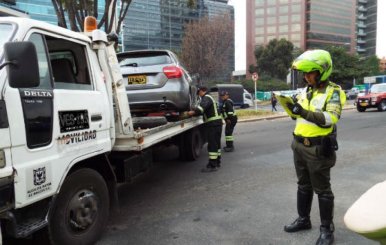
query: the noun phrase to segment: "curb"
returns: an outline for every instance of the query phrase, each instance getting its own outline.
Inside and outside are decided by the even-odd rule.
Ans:
[[[286,114],[281,114],[283,115],[278,115],[262,117],[252,118],[246,119],[242,119],[238,120],[238,123],[251,122],[266,120],[271,120],[284,118],[288,118],[289,116]],[[356,108],[357,107],[351,106],[346,106],[348,107],[344,107],[343,110],[352,110]]]

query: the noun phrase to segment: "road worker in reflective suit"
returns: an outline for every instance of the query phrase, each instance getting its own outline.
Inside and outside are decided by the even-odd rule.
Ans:
[[[346,100],[345,94],[339,86],[329,81],[328,79],[332,71],[332,62],[330,54],[326,51],[322,50],[311,50],[305,52],[294,60],[292,67],[294,71],[301,72],[308,85],[297,98],[294,104],[286,104],[296,118],[296,126],[293,134],[294,138],[291,146],[294,154],[294,163],[298,180],[297,201],[297,209],[299,217],[292,223],[284,227],[285,232],[296,232],[302,230],[311,229],[310,212],[314,192],[318,195],[321,224],[320,229],[320,235],[316,243],[317,245],[332,244],[334,240],[334,228],[333,219],[334,197],[330,183],[330,170],[335,164],[336,160],[336,156],[335,152],[338,148],[336,137],[336,124],[340,118],[343,106]]]
[[[225,129],[225,138],[226,146],[224,147],[224,151],[226,152],[230,152],[234,151],[234,141],[233,132],[235,127],[237,123],[237,116],[234,109],[234,105],[233,101],[229,98],[229,93],[226,91],[221,91],[220,93],[220,97],[222,101],[221,112],[226,124]]]
[[[216,171],[220,167],[221,161],[221,145],[222,123],[222,118],[218,111],[218,106],[214,98],[208,93],[208,89],[203,86],[198,88],[198,94],[201,98],[200,103],[194,110],[188,112],[188,116],[194,116],[203,115],[205,124],[205,129],[208,141],[208,146],[207,146],[209,157],[209,161],[205,168],[201,172],[209,172]]]

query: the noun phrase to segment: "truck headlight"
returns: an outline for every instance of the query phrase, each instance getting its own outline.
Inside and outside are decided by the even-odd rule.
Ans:
[[[4,168],[6,164],[5,158],[5,154],[3,150],[0,150],[0,168]]]

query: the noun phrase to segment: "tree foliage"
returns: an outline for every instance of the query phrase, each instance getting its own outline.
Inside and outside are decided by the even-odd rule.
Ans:
[[[182,52],[181,59],[191,73],[198,73],[203,81],[208,81],[216,77],[220,72],[224,72],[227,66],[233,42],[234,24],[229,15],[225,14],[211,18],[204,17],[197,21],[188,23],[185,27],[185,34],[183,39],[181,48]]]
[[[379,69],[379,60],[376,56],[372,56],[364,58],[354,54],[347,53],[343,47],[331,46],[325,49],[330,52],[332,58],[333,64],[333,70],[331,75],[330,80],[335,82],[345,88],[349,88],[352,86],[354,78],[357,82],[362,83],[365,76],[372,76],[380,74]]]
[[[66,20],[68,20],[69,25],[69,29],[73,30],[78,32],[84,29],[83,25],[85,17],[89,16],[93,16],[98,18],[98,0],[51,0],[55,10],[58,20],[58,25],[65,28],[68,28]],[[104,27],[104,29],[107,33],[114,32],[119,33],[122,22],[127,12],[132,0],[120,0],[121,4],[119,13],[116,13],[118,0],[105,0],[104,12],[98,24],[98,28]],[[117,24],[111,16],[114,16],[117,15]]]
[[[265,46],[260,46],[256,48],[254,53],[256,58],[257,64],[255,69],[252,67],[249,68],[250,71],[257,70],[259,74],[265,74],[270,76],[274,78],[285,79],[292,62],[293,58],[292,54],[294,50],[293,44],[285,39],[273,39]]]

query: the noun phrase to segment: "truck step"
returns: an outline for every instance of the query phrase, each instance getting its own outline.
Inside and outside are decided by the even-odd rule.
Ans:
[[[22,223],[18,224],[16,228],[16,232],[15,237],[19,238],[24,237],[26,237],[30,235],[34,232],[46,226],[48,222],[46,220],[36,219],[32,219]]]

